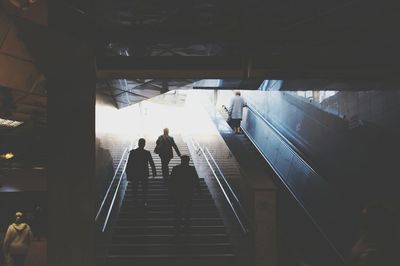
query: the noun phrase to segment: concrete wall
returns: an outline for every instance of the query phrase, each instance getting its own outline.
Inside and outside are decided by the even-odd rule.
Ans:
[[[349,92],[340,92],[322,102],[322,108],[333,108],[337,109],[339,114],[346,117],[349,122],[351,122],[356,119],[366,123],[370,123],[392,130],[398,131],[400,128],[400,91],[371,91]]]
[[[338,94],[332,99],[330,104],[336,105],[346,114],[342,118],[322,110],[317,106],[285,92],[246,92],[242,93],[251,105],[255,107],[266,119],[279,128],[284,135],[291,140],[293,144],[305,153],[305,157],[328,182],[350,199],[349,203],[354,203],[355,207],[371,201],[387,201],[392,203],[397,200],[395,188],[396,155],[400,146],[398,138],[400,116],[398,100],[398,92],[387,91],[383,92],[343,92]],[[350,126],[348,116],[358,116],[365,122],[355,127]]]
[[[242,92],[245,98],[263,117],[282,130],[288,138],[296,142],[299,147],[308,154],[309,158],[319,158],[325,151],[325,147],[331,147],[332,141],[340,142],[347,129],[347,122],[331,114],[317,109],[305,102],[299,100],[284,92],[274,91],[272,92]]]

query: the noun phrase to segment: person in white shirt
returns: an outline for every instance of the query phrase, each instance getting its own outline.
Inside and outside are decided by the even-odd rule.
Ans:
[[[22,222],[22,218],[23,214],[21,212],[17,212],[16,215],[15,222],[9,226],[4,239],[3,245],[3,249],[6,259],[13,261],[11,265],[16,266],[24,266],[25,259],[27,255],[33,236],[29,225]]]
[[[230,104],[228,110],[230,116],[232,120],[232,125],[236,134],[240,134],[240,126],[242,118],[243,113],[243,109],[247,104],[246,102],[241,95],[240,91],[236,91],[238,92],[235,92],[235,96],[231,98]]]

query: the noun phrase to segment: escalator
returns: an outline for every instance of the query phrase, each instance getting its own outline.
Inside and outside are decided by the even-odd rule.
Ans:
[[[351,215],[346,208],[345,203],[340,197],[318,174],[301,156],[301,152],[288,142],[281,134],[250,106],[246,112],[242,127],[244,134],[235,135],[231,133],[221,132],[222,136],[241,166],[250,169],[269,167],[275,172],[275,182],[279,189],[277,203],[279,257],[280,265],[344,265],[351,236],[351,232],[355,232],[353,228],[346,223]],[[226,120],[227,114],[223,111],[221,120]],[[263,128],[254,128],[255,123],[261,124]],[[262,147],[258,146],[259,142],[268,144]]]

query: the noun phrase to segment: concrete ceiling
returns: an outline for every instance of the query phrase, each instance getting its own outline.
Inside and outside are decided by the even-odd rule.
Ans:
[[[354,79],[396,79],[399,68],[399,36],[397,26],[399,18],[395,11],[395,1],[389,0],[376,1],[370,0],[330,0],[322,1],[300,0],[271,1],[241,0],[232,1],[224,0],[173,0],[169,1],[155,0],[102,0],[93,2],[75,1],[56,1],[50,10],[53,31],[62,32],[79,39],[95,40],[97,75],[99,79],[97,86],[103,94],[113,98],[116,106],[120,107],[174,89],[191,86],[194,81],[201,79],[261,80],[265,79],[290,80],[307,78]],[[0,83],[0,117],[46,125],[47,95],[45,73],[57,60],[45,63],[36,61],[40,56],[31,54],[21,40],[17,22],[29,23],[38,28],[46,28],[48,19],[47,0],[39,0],[29,6],[28,10],[20,11],[7,0],[0,0]]]
[[[98,81],[96,85],[97,93],[107,97],[113,102],[115,107],[120,108],[126,107],[144,100],[146,100],[169,91],[173,90],[192,89],[193,87],[194,80],[181,80],[137,79],[133,80],[121,79],[104,79]]]
[[[102,78],[115,78],[119,77],[132,78],[238,78],[273,79],[292,78],[371,78],[384,79],[393,77],[393,72],[398,66],[398,49],[400,42],[396,25],[400,23],[399,18],[394,10],[395,1],[389,0],[339,0],[314,1],[308,0],[263,1],[249,0],[192,0],[188,1],[178,0],[165,1],[161,0],[104,0],[96,2],[94,9],[94,20],[98,76]],[[120,56],[121,49],[128,56]],[[80,10],[84,13],[90,11]]]

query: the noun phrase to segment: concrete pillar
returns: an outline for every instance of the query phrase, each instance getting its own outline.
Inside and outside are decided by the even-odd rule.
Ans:
[[[48,266],[94,266],[94,227],[95,153],[95,89],[96,77],[94,59],[94,52],[89,37],[85,40],[76,35],[60,30],[56,27],[49,28],[20,19],[17,24],[19,33],[36,64],[43,72],[47,80],[48,102],[48,240]],[[69,22],[64,20],[66,27],[78,28],[78,25],[74,25],[74,21],[71,17]],[[52,18],[57,17],[58,13],[51,9]],[[71,9],[59,9],[60,14]]]
[[[61,68],[50,74],[49,82],[48,115],[49,161],[48,180],[49,190],[48,265],[55,266],[89,266],[94,265],[94,230],[95,144],[95,75],[93,61],[87,55],[91,53],[90,49],[83,46],[81,50],[75,50],[76,54],[68,61],[60,61]]]
[[[53,68],[48,70],[48,124],[49,158],[48,183],[49,191],[48,262],[49,266],[94,266],[94,239],[95,227],[94,223],[95,189],[95,86],[96,80],[94,62],[94,53],[92,48],[86,43],[67,37],[63,38],[59,36],[61,41],[53,43],[53,47],[60,53]]]

